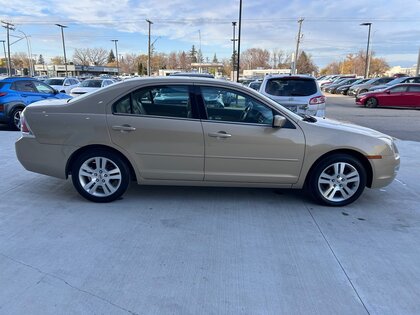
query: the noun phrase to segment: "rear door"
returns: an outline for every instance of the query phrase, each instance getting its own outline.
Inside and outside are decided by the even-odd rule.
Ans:
[[[409,85],[406,93],[407,105],[411,107],[420,107],[420,85]]]
[[[202,122],[203,126],[205,146],[205,180],[210,181],[289,184],[293,184],[298,180],[304,156],[305,142],[302,130],[289,121],[284,128],[272,128],[273,117],[276,113],[272,108],[251,96],[232,89],[204,86],[200,86],[202,97],[200,99],[204,106],[206,119]]]
[[[202,181],[204,177],[204,144],[202,127],[194,101],[194,95],[190,86],[186,85],[155,85],[141,88],[124,96],[114,103],[112,107],[112,112],[106,115],[112,141],[125,150],[135,159],[136,165],[144,179],[155,180],[175,180]]]

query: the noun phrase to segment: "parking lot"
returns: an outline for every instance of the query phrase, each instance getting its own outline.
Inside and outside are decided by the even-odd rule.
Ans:
[[[330,97],[327,112],[329,116],[375,128],[397,137],[402,161],[398,177],[389,187],[376,190],[367,189],[360,199],[347,207],[333,208],[318,206],[299,191],[264,189],[210,188],[149,186],[145,187],[132,185],[123,199],[107,204],[95,204],[82,199],[69,182],[25,171],[15,158],[14,143],[20,134],[0,127],[0,191],[2,201],[0,205],[0,314],[81,314],[85,313],[106,314],[420,314],[420,247],[420,206],[418,173],[420,149],[418,120],[420,111],[355,108],[350,97]]]

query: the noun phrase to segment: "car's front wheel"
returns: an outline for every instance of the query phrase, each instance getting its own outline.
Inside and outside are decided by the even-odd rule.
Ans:
[[[115,200],[124,194],[128,187],[130,179],[130,171],[125,161],[116,153],[105,150],[93,150],[80,154],[75,160],[72,165],[71,171],[73,184],[77,191],[86,199],[96,202],[110,202]]]
[[[376,108],[378,106],[378,102],[376,98],[372,97],[371,97],[366,100],[366,107],[371,108]]]
[[[366,170],[359,160],[350,155],[344,154],[335,154],[320,161],[315,167],[309,178],[308,187],[309,191],[314,199],[322,204],[330,206],[344,206],[353,202],[359,198],[365,188],[367,179]]]

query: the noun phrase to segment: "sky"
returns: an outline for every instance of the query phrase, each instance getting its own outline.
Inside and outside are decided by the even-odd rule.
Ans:
[[[34,56],[42,54],[47,61],[51,57],[63,55],[60,27],[55,26],[56,22],[68,26],[64,30],[67,56],[70,60],[75,48],[97,48],[114,49],[113,39],[118,39],[118,54],[147,53],[148,27],[147,19],[152,21],[152,40],[157,52],[189,51],[192,45],[200,48],[200,34],[202,54],[212,60],[215,53],[219,59],[231,57],[232,51],[232,21],[238,21],[239,9],[239,0],[80,0],[69,1],[49,0],[0,0],[0,19],[15,24],[16,30],[10,33],[14,36],[21,36],[20,30],[29,36]],[[383,57],[392,66],[410,67],[416,64],[420,46],[420,0],[312,0],[243,0],[241,42],[241,51],[249,48],[280,49],[290,53],[295,49],[299,18],[304,18],[302,26],[302,38],[300,48],[311,55],[316,65],[321,68],[333,61],[343,60],[347,54],[354,53],[366,48],[368,27],[359,25],[364,22],[372,22],[371,47],[377,57]],[[11,45],[11,52],[27,52],[26,41],[22,40]],[[0,39],[6,39],[6,28],[0,28]],[[11,42],[18,39],[12,36]]]

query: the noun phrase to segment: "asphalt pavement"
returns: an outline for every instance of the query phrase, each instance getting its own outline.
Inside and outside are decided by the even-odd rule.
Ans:
[[[416,109],[390,108],[367,108],[355,104],[355,99],[354,97],[331,94],[326,94],[327,98],[327,117],[343,121],[347,121],[367,127],[375,129],[399,139],[403,140],[420,141],[420,110]]]
[[[72,187],[71,182],[28,172],[16,161],[13,142],[20,136],[18,132],[0,131],[0,314],[271,314],[420,314],[420,206],[418,173],[420,168],[420,142],[398,141],[402,163],[397,180],[384,189],[367,190],[356,203],[342,208],[321,207],[303,196],[300,191],[260,189],[131,186],[123,199],[107,204],[95,204],[82,199]]]

